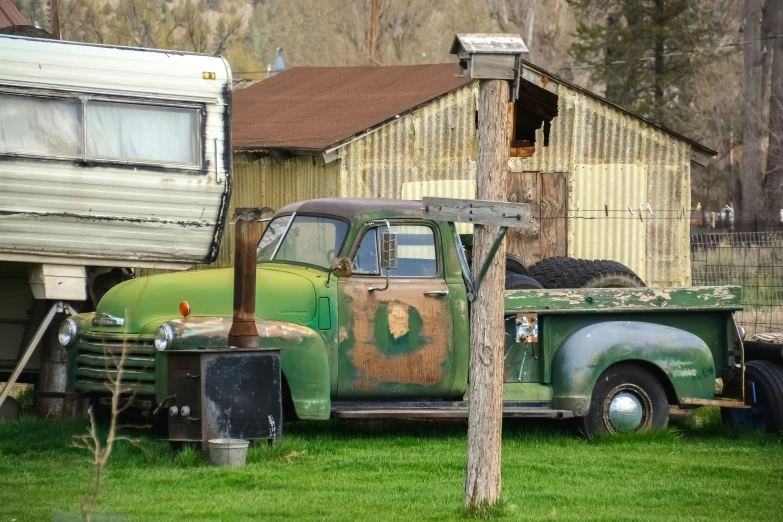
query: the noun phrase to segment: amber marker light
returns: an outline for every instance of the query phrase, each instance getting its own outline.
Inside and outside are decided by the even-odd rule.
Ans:
[[[183,301],[179,304],[179,308],[180,312],[183,317],[187,317],[189,316],[191,311],[190,306],[187,301]]]

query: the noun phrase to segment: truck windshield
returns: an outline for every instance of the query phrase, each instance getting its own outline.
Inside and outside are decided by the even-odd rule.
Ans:
[[[340,219],[320,216],[289,215],[278,217],[271,221],[263,234],[257,250],[257,259],[259,263],[272,261],[301,263],[329,269],[331,265],[331,261],[338,253],[344,241],[348,228],[348,224]]]

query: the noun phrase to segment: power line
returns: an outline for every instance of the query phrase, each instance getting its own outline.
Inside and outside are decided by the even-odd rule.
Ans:
[[[781,39],[783,35],[773,35],[753,40],[749,40],[741,42],[732,42],[711,47],[682,51],[665,52],[661,56],[667,57],[670,56],[678,56],[692,54],[698,54],[714,50],[731,47],[738,47],[753,43],[757,43],[770,40]],[[555,70],[574,70],[587,69],[605,66],[626,64],[634,62],[645,61],[651,61],[655,60],[656,56],[647,56],[630,60],[618,60],[601,64],[590,64],[556,68]]]
[[[334,13],[351,4],[357,3],[362,0],[348,0],[334,9],[327,12],[321,14],[310,20],[305,20],[299,23],[292,24],[281,28],[280,27],[272,29],[268,34],[273,34],[308,25],[312,25],[313,23],[326,17]]]
[[[732,42],[715,46],[685,51],[678,51],[663,53],[664,57],[685,55],[688,54],[698,54],[710,51],[724,48],[745,46],[750,43],[755,43],[783,38],[783,35],[772,35],[758,39],[739,42]],[[572,66],[555,68],[554,70],[574,70],[587,69],[605,66],[616,65],[621,65],[639,61],[651,61],[655,59],[654,55],[630,60],[618,60],[601,64]],[[258,70],[260,71],[231,71],[235,74],[255,74],[264,73],[268,71]],[[320,16],[323,17],[328,15],[351,3],[354,3],[360,0],[352,0],[334,10],[328,12]]]

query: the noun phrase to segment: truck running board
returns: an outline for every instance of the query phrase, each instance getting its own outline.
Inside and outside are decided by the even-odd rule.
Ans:
[[[395,418],[468,418],[468,401],[432,401],[430,402],[332,402],[332,417],[339,418],[353,419],[362,418],[366,419]],[[568,410],[555,410],[550,408],[548,403],[520,402],[504,402],[503,411],[503,417],[532,418],[553,418],[560,419],[573,417],[573,412]]]

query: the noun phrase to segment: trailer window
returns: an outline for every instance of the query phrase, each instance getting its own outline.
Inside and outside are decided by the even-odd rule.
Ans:
[[[201,108],[163,106],[138,103],[88,100],[0,93],[0,154],[14,154],[110,163],[115,162],[192,167],[202,166]]]
[[[0,153],[9,153],[54,156],[81,156],[83,152],[82,110],[80,100],[52,99],[28,96],[0,94]]]
[[[102,102],[88,102],[86,106],[86,125],[87,155],[92,158],[100,159],[147,162],[157,162],[196,165],[200,164],[199,153],[199,111],[195,109],[153,106],[137,104]]]

